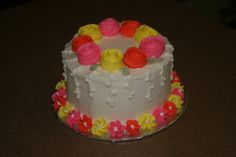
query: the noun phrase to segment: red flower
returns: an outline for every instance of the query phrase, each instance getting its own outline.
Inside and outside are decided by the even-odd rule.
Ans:
[[[55,92],[54,92],[52,96],[52,99],[54,103],[53,107],[57,112],[60,107],[65,105],[67,101],[65,89],[61,88],[59,89]]]
[[[137,121],[138,120],[127,120],[126,123],[126,129],[130,136],[138,136],[140,133],[140,126]]]
[[[166,115],[170,118],[174,118],[176,115],[177,109],[174,103],[170,102],[171,101],[166,101],[163,106],[164,111],[165,109]]]
[[[65,105],[66,104],[61,105],[58,101],[55,101],[53,105],[53,106],[56,112],[57,111],[58,111],[61,106]]]
[[[130,68],[140,68],[144,67],[147,63],[147,58],[145,54],[138,48],[134,47],[131,47],[127,49],[124,55],[123,60],[124,64]]]
[[[127,20],[123,22],[121,27],[120,32],[121,34],[127,37],[131,37],[132,38],[135,33],[137,29],[141,24],[137,21],[133,20]]]
[[[80,119],[79,119],[78,123],[78,127],[81,133],[86,134],[90,133],[89,132],[89,128],[90,130],[92,126],[92,119],[86,115],[82,115],[84,116]]]
[[[179,76],[177,75],[176,71],[173,71],[172,74],[172,78],[173,78],[172,82],[180,82],[181,80]]]
[[[81,36],[77,36],[72,39],[72,50],[75,52],[77,52],[77,49],[81,46],[89,42],[93,42],[93,40],[90,36],[86,35],[79,35]]]

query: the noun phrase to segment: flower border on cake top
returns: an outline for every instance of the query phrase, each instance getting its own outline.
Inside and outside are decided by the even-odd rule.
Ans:
[[[52,95],[53,107],[57,114],[60,120],[67,126],[75,131],[84,135],[88,135],[97,138],[111,140],[120,140],[124,138],[129,139],[141,137],[167,126],[172,122],[183,112],[184,106],[184,90],[183,86],[180,81],[180,77],[179,77],[174,70],[172,73],[171,92],[167,99],[161,106],[158,105],[151,113],[147,112],[142,114],[135,119],[127,119],[124,124],[118,119],[110,121],[107,120],[102,117],[98,119],[93,119],[86,114],[79,111],[74,108],[73,104],[67,101],[65,81],[63,80],[59,81],[55,87],[56,91]]]
[[[134,20],[125,20],[120,23],[114,18],[106,18],[98,24],[90,24],[80,27],[76,36],[72,39],[71,48],[72,46],[72,51],[76,53],[78,61],[81,65],[91,65],[89,66],[97,65],[97,67],[101,66],[100,67],[109,72],[114,72],[126,68],[126,69],[133,68],[141,68],[145,66],[148,62],[148,60],[152,60],[159,59],[163,53],[165,49],[165,39],[153,28],[144,24],[142,24],[138,21]],[[121,52],[121,50],[112,48],[102,50],[95,42],[99,40],[103,37],[113,37],[120,34],[124,37],[131,38],[138,43],[139,43],[139,47],[132,47],[128,48],[125,52]]]

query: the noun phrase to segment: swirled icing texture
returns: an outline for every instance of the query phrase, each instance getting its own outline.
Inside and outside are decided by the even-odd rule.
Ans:
[[[90,65],[98,63],[100,59],[100,51],[101,51],[99,46],[97,44],[89,42],[90,43],[85,44],[78,48],[77,53],[76,52],[78,60],[80,64],[85,65]]]
[[[96,136],[99,137],[101,137],[107,134],[108,130],[108,124],[105,120],[104,118],[100,118],[100,119],[95,120],[91,129],[91,133]]]
[[[147,37],[142,40],[140,44],[140,49],[145,53],[148,58],[155,57],[153,58],[157,58],[159,57],[163,54],[165,47],[165,41],[163,37],[159,35],[157,36],[153,36]]]
[[[143,39],[150,36],[155,36],[159,34],[156,30],[149,26],[145,25],[141,25],[137,30],[134,36],[136,42],[139,42]]]
[[[94,24],[89,24],[84,26],[83,26],[79,28],[78,33],[78,35],[88,35],[95,41],[101,38],[102,36],[99,30],[99,29],[98,25]]]
[[[118,49],[105,49],[102,53],[101,59],[100,63],[102,68],[110,72],[112,72],[118,70],[122,67],[122,60],[123,56],[122,52]]]
[[[118,21],[114,20],[116,19],[110,18],[106,18],[108,19],[105,19],[99,23],[99,28],[102,35],[110,37],[118,34],[120,29],[120,27]]]
[[[138,121],[141,127],[142,131],[146,132],[154,130],[157,126],[157,124],[154,116],[148,113],[146,113],[142,114],[140,117],[139,115]]]

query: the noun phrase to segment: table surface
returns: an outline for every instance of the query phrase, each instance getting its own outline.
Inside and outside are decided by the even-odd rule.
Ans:
[[[0,23],[1,59],[0,63],[1,71],[1,93],[0,148],[1,156],[51,156],[55,157],[66,156],[130,156],[183,156],[236,156],[235,145],[236,118],[235,95],[235,88],[236,75],[235,67],[236,53],[235,49],[236,41],[236,32],[218,23],[208,20],[191,9],[180,6],[172,1],[158,2],[154,4],[154,1],[132,1],[128,2],[116,1],[109,3],[86,1],[52,1],[37,0],[26,4],[0,11],[1,25]],[[90,23],[97,23],[106,17],[114,17],[119,20],[128,19],[136,19],[155,28],[169,39],[175,48],[175,69],[182,76],[182,80],[186,87],[188,97],[187,101],[188,107],[182,117],[169,128],[157,134],[139,141],[119,143],[108,143],[91,140],[76,134],[62,125],[56,117],[51,106],[50,96],[56,83],[60,79],[63,72],[60,53],[65,43],[69,41],[80,26]]]

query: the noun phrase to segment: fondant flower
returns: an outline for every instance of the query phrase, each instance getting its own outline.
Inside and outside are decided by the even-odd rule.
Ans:
[[[60,107],[61,106],[65,105],[67,100],[66,99],[66,93],[64,88],[61,88],[59,89],[55,92],[53,93],[52,98],[52,99],[54,103],[54,109],[57,111]]]
[[[88,65],[97,64],[99,62],[100,58],[100,51],[101,51],[99,46],[97,44],[90,42],[88,43],[83,45],[79,47],[76,54],[77,54],[77,56],[78,60],[81,65]]]
[[[155,117],[156,121],[159,126],[163,126],[167,124],[168,123],[168,119],[166,111],[161,107],[156,108],[153,112],[153,116]]]
[[[112,121],[110,122],[108,130],[109,130],[110,134],[111,137],[114,138],[120,138],[124,135],[123,134],[125,128],[121,123],[119,120],[115,120],[117,121]]]
[[[55,89],[58,90],[61,88],[65,89],[65,82],[66,81],[62,80],[60,81],[56,84]]]
[[[99,28],[102,35],[110,37],[118,34],[119,32],[120,27],[118,21],[114,20],[116,19],[110,18],[106,18],[108,19],[105,19],[99,23]]]
[[[79,35],[81,36],[77,36],[72,39],[72,50],[75,52],[77,52],[78,48],[83,45],[90,42],[93,42],[93,40],[90,36],[86,35]]]
[[[171,88],[172,90],[176,88],[180,89],[182,92],[184,90],[184,86],[180,84],[182,83],[179,82],[175,82],[171,83]]]
[[[102,118],[99,119],[94,121],[93,126],[91,130],[92,134],[95,136],[101,137],[107,134],[108,130],[108,123]]]
[[[142,131],[147,132],[154,130],[157,126],[157,124],[154,116],[148,113],[146,113],[142,114],[140,117],[139,115],[138,122],[140,124]]]
[[[173,71],[172,74],[172,82],[180,82],[181,80],[177,73],[175,72],[177,71]]]
[[[123,36],[127,37],[131,37],[131,39],[134,35],[136,31],[141,24],[137,21],[133,20],[127,20],[123,22],[121,26],[120,32]]]
[[[147,37],[142,40],[140,44],[140,49],[145,53],[148,58],[157,58],[161,56],[164,51],[165,47],[165,41],[163,37],[159,35],[160,36],[153,36]]]
[[[82,118],[80,119],[79,119],[78,123],[78,127],[81,133],[86,134],[88,134],[90,129],[92,128],[92,119],[86,115],[84,114]]]
[[[74,110],[74,108],[68,101],[65,105],[60,107],[58,112],[58,116],[60,120],[64,122],[65,121],[68,114]]]
[[[169,101],[175,104],[175,105],[177,109],[177,115],[182,109],[182,107],[183,101],[181,97],[176,95],[170,94],[169,98],[168,96],[168,101]]]
[[[144,67],[147,63],[147,58],[143,52],[139,49],[135,47],[131,47],[129,48],[128,48],[124,55],[123,60],[124,64],[130,68],[140,68]]]
[[[141,25],[137,30],[134,36],[136,42],[139,42],[145,38],[150,36],[154,36],[158,35],[158,32],[154,29],[146,25]]]
[[[177,109],[174,103],[169,101],[166,101],[163,106],[163,108],[166,112],[166,114],[169,118],[173,119],[171,118],[175,118],[177,110]]]
[[[83,26],[79,28],[78,33],[78,35],[88,35],[95,41],[101,38],[102,37],[100,32],[99,29],[98,25],[94,24],[89,24],[84,26]]]
[[[139,125],[137,120],[127,120],[126,123],[126,131],[128,132],[129,136],[138,136],[140,133],[140,125]]]
[[[122,67],[122,60],[123,56],[122,52],[118,49],[105,49],[102,53],[101,59],[100,63],[102,68],[111,72],[118,70]]]
[[[180,96],[182,100],[184,98],[184,94],[182,90],[178,88],[173,88],[175,89],[172,89],[171,93],[174,95]]]
[[[68,126],[76,131],[78,131],[78,126],[77,128],[78,121],[79,121],[81,117],[80,116],[80,112],[79,111],[75,111],[70,113],[69,113],[66,119],[66,123]]]

